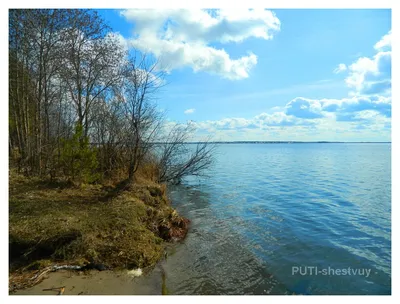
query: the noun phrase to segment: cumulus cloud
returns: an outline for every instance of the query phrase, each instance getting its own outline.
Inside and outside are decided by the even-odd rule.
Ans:
[[[286,109],[285,113],[296,117],[309,120],[326,117],[331,113],[336,114],[337,117],[356,117],[355,114],[362,111],[369,110],[386,117],[391,117],[391,98],[386,96],[370,95],[364,95],[362,96],[355,96],[338,99],[330,99],[326,98],[317,100],[300,97],[295,98],[288,103],[285,108]]]
[[[344,99],[341,104],[337,112],[348,113],[360,112],[368,110],[368,111],[372,111],[387,117],[391,117],[391,99],[381,96],[363,96],[358,98],[348,99]]]
[[[288,102],[284,108],[276,108],[276,112],[271,109],[272,113],[261,113],[251,118],[244,118],[238,117],[204,121],[192,123],[197,129],[213,133],[220,131],[239,132],[255,130],[266,130],[287,128],[289,130],[297,130],[298,132],[308,130],[313,130],[317,132],[333,130],[340,130],[347,128],[342,123],[351,123],[350,127],[355,127],[362,125],[366,129],[371,125],[384,128],[390,124],[391,110],[391,98],[383,96],[353,96],[340,99],[310,99],[302,97],[298,97]]]
[[[188,109],[184,111],[184,114],[191,114],[195,112],[195,109],[193,108],[189,109]]]
[[[372,58],[366,57],[358,58],[356,62],[352,63],[348,68],[349,74],[345,81],[347,86],[351,88],[354,95],[371,94],[376,94],[389,95],[391,91],[391,31],[387,35],[383,36],[381,40],[375,44],[374,48],[378,51]]]
[[[223,140],[294,140],[297,136],[299,140],[390,140],[391,112],[391,97],[373,95],[353,96],[340,99],[310,99],[302,97],[298,97],[288,102],[284,108],[271,108],[268,112],[264,112],[249,118],[237,117],[203,121],[192,123],[200,134],[212,134]]]
[[[298,97],[288,103],[285,108],[286,108],[286,114],[295,116],[295,117],[307,119],[312,119],[324,117],[321,113],[321,105],[319,101],[304,98]]]
[[[378,50],[384,50],[386,48],[391,48],[391,43],[392,37],[391,39],[392,33],[390,29],[389,33],[383,36],[382,39],[375,44],[374,48]]]
[[[121,15],[134,24],[134,36],[129,41],[130,45],[144,52],[150,52],[162,60],[163,68],[169,71],[186,66],[191,67],[195,72],[202,71],[220,75],[221,77],[233,80],[247,78],[252,67],[257,64],[257,56],[251,52],[237,59],[232,59],[224,49],[217,49],[209,44],[216,42],[221,43],[239,43],[249,38],[255,38],[267,40],[272,39],[273,33],[280,30],[280,22],[273,12],[264,9],[242,10],[223,9],[209,11],[197,9],[179,9],[165,10],[143,9],[122,10]]]
[[[218,120],[211,120],[199,122],[193,122],[193,124],[196,128],[201,130],[205,130],[209,132],[222,131],[220,130],[229,131],[254,130],[264,130],[277,127],[285,127],[306,126],[310,126],[315,124],[315,122],[302,119],[296,117],[292,115],[288,115],[281,111],[280,112],[268,113],[261,113],[249,119],[243,118],[226,118]]]
[[[283,107],[273,107],[266,113],[261,113],[251,118],[225,118],[220,120],[196,122],[194,124],[197,128],[229,140],[279,139],[286,140],[298,136],[303,140],[361,140],[390,140],[391,114],[391,32],[374,45],[377,54],[371,57],[361,57],[350,65],[340,64],[333,72],[347,72],[346,83],[352,90],[347,97],[336,99],[330,98],[314,99],[302,97],[297,97],[291,100]]]
[[[226,118],[224,119],[211,121],[211,120],[200,122],[194,122],[195,127],[200,129],[211,130],[216,129],[220,130],[239,129],[251,127],[251,120],[243,118]]]
[[[340,63],[337,68],[334,69],[334,73],[337,74],[339,73],[347,70],[347,66],[345,64],[341,63]]]
[[[314,123],[303,119],[299,119],[299,118],[292,115],[288,115],[284,112],[280,111],[281,112],[275,112],[271,114],[263,113],[262,113],[258,115],[254,118],[257,123],[261,126],[273,127],[284,126],[289,126],[310,125]]]

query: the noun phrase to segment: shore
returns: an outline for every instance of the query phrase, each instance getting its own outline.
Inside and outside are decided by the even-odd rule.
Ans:
[[[159,185],[145,178],[141,178],[133,185],[120,184],[116,185],[76,185],[59,182],[50,182],[22,176],[11,172],[9,186],[9,251],[10,255],[9,286],[10,293],[21,294],[54,294],[54,291],[41,291],[44,289],[65,286],[65,294],[96,294],[104,291],[99,282],[108,282],[104,294],[162,294],[157,281],[162,281],[162,276],[155,270],[150,272],[164,256],[167,243],[179,241],[186,236],[189,221],[178,214],[171,206],[166,194],[166,185]],[[61,265],[69,265],[86,271],[67,270],[47,271]],[[128,274],[128,270],[139,270],[150,274],[138,279]],[[154,280],[145,288],[139,288],[138,281]],[[105,271],[86,270],[94,267]]]
[[[63,295],[160,295],[165,294],[165,289],[163,279],[162,271],[159,267],[155,267],[149,274],[139,277],[133,277],[126,271],[98,271],[94,270],[89,272],[81,273],[74,271],[67,271],[63,270],[51,273],[41,282],[29,288],[15,291],[13,294],[18,295],[55,295],[59,294],[60,287],[64,287]]]

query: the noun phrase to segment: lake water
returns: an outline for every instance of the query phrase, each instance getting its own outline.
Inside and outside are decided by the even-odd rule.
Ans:
[[[191,229],[183,244],[173,247],[166,262],[162,264],[166,274],[166,286],[170,294],[391,294],[391,144],[382,143],[354,144],[329,144],[299,143],[295,144],[222,144],[218,146],[215,164],[207,178],[186,180],[182,186],[170,187],[170,196],[174,207],[183,215],[191,219]]]

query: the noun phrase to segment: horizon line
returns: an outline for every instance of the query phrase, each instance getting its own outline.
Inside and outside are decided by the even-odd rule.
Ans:
[[[250,141],[243,140],[245,141],[209,141],[209,143],[391,143],[391,141],[297,141],[285,140],[279,141],[269,140],[265,141],[261,140],[253,140],[255,141],[249,140]],[[191,142],[186,142],[189,143],[204,143],[208,141],[193,141]]]

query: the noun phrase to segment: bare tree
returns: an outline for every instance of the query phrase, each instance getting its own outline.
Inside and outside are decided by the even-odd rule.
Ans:
[[[160,136],[162,128],[165,124],[163,114],[157,109],[156,96],[165,84],[164,73],[160,67],[160,63],[145,54],[137,53],[129,59],[128,51],[117,34],[112,33],[111,29],[95,11],[75,9],[24,10],[9,10],[9,147],[11,156],[26,173],[55,176],[70,171],[75,162],[75,156],[80,157],[80,162],[85,164],[85,156],[91,162],[95,156],[96,160],[90,168],[97,177],[99,171],[105,176],[117,172],[128,173],[128,181],[134,182],[137,170],[151,158],[158,166],[158,181],[163,182],[178,182],[186,175],[202,175],[212,162],[213,145],[207,141],[194,145],[189,143],[192,126],[177,125],[171,128],[167,136]],[[79,175],[76,170],[88,170],[82,166],[74,166],[72,176]]]
[[[211,142],[209,138],[201,142],[195,143],[190,143],[189,141],[195,129],[191,123],[185,125],[179,124],[174,124],[166,135],[158,145],[156,151],[158,174],[158,182],[168,182],[176,184],[179,184],[184,176],[204,176],[206,171],[213,163],[213,157],[216,146]]]
[[[164,74],[162,71],[157,71],[157,62],[153,62],[145,55],[132,58],[126,73],[123,90],[123,96],[127,127],[125,131],[126,137],[126,145],[129,157],[128,180],[133,183],[135,173],[138,169],[143,159],[147,155],[162,124],[161,113],[158,111],[154,102],[154,94],[162,87]]]
[[[98,154],[101,172],[106,176],[110,176],[112,172],[123,168],[126,164],[123,153],[125,144],[125,131],[126,125],[124,107],[120,99],[116,98],[106,101],[106,98],[100,98],[93,106],[93,121],[91,126],[92,130],[92,135],[91,137],[98,148]]]
[[[10,106],[13,110],[19,112],[15,121],[16,125],[18,146],[23,150],[24,159],[30,163],[31,170],[35,170],[41,173],[42,167],[45,167],[48,156],[48,152],[50,145],[50,108],[57,98],[59,89],[55,82],[60,65],[58,59],[61,54],[58,46],[61,39],[60,30],[66,26],[65,12],[61,10],[10,10],[9,36],[10,58]],[[24,128],[20,127],[23,119]]]
[[[64,71],[63,76],[69,88],[70,96],[75,105],[78,116],[78,121],[84,128],[84,135],[88,136],[90,124],[90,111],[93,103],[101,94],[111,90],[113,86],[122,79],[122,70],[124,58],[127,54],[125,49],[122,47],[118,37],[112,34],[109,27],[98,15],[95,11],[89,10],[71,10],[69,14],[69,22],[72,26],[66,30],[64,44],[67,54],[64,60]]]

